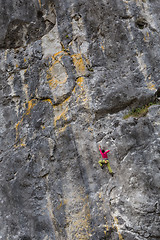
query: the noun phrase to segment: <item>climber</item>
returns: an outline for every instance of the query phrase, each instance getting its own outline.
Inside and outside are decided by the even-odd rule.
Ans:
[[[101,146],[99,144],[99,150],[102,156],[102,158],[105,160],[101,160],[98,162],[102,169],[104,166],[104,164],[106,164],[108,168],[110,174],[113,176],[114,173],[113,172],[110,166],[110,164],[108,158],[107,153],[111,151],[110,150],[104,151],[104,149],[101,150]]]

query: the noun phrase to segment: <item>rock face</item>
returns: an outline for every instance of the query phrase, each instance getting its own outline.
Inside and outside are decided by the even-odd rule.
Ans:
[[[160,20],[159,16],[160,8],[160,0],[113,0],[78,0],[24,0],[1,0],[0,5],[0,23],[1,27],[0,46],[0,116],[1,122],[0,131],[1,135],[0,154],[0,179],[1,183],[0,196],[0,208],[1,212],[0,225],[0,239],[7,240],[106,240],[155,240],[160,239],[160,172],[160,106],[157,101],[160,96],[160,77],[159,73],[160,51]],[[101,169],[98,163],[100,156],[98,148],[99,144],[106,149],[110,149],[109,158],[111,166],[115,174],[111,176],[106,168]],[[137,109],[151,103],[157,103],[149,107],[146,115],[139,118],[131,117],[124,120],[124,116],[132,108]]]

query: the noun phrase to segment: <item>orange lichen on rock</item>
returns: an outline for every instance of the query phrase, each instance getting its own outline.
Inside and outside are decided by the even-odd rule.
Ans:
[[[32,99],[27,103],[28,105],[27,110],[25,112],[22,117],[20,121],[17,121],[19,122],[15,125],[16,133],[16,144],[19,140],[19,126],[23,121],[25,116],[30,114],[31,109],[33,109],[33,108],[37,103],[37,99]],[[15,147],[18,147],[19,145],[20,144],[16,145],[15,143]]]
[[[86,73],[86,69],[85,66],[82,56],[82,54],[80,53],[76,54],[73,54],[72,57],[74,65],[76,69],[77,74],[80,75],[84,75]]]

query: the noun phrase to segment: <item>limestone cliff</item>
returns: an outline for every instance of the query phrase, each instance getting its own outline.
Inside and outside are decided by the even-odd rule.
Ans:
[[[160,139],[160,107],[159,103],[160,91],[160,20],[159,16],[160,8],[160,0],[22,0],[1,0],[0,5],[0,24],[1,28],[0,43],[0,131],[1,135],[0,154],[0,209],[1,213],[0,224],[0,239],[5,240],[137,240],[155,240],[160,239]],[[103,148],[112,150],[108,155],[112,169],[115,173],[113,177],[109,174],[107,168],[101,169],[98,162],[101,157],[98,148],[99,143]],[[131,115],[136,112],[140,113],[137,117]],[[140,114],[142,109],[146,109],[145,114]]]

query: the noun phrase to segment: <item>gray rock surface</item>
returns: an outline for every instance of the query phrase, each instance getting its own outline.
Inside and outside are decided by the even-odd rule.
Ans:
[[[0,239],[5,240],[106,240],[155,240],[160,239],[160,132],[160,106],[158,102],[160,95],[160,69],[159,65],[160,57],[159,37],[160,21],[159,15],[160,9],[160,2],[156,0],[114,0],[86,0],[33,0],[29,1],[13,0],[0,0],[0,24],[1,28],[0,45],[0,144]],[[106,168],[101,169],[98,162],[101,157],[98,148],[99,144],[106,149],[110,149],[109,158],[111,166],[115,174],[111,176]],[[146,115],[139,117],[130,117],[124,120],[124,115],[128,113],[132,108],[137,109],[150,103],[156,103],[150,106]]]

